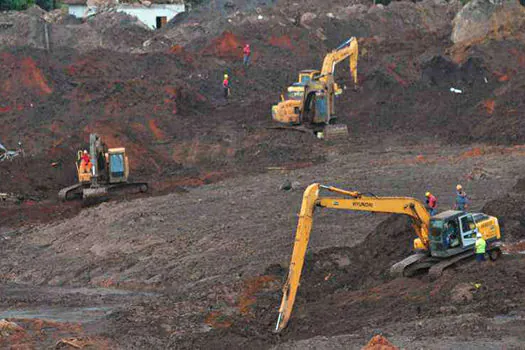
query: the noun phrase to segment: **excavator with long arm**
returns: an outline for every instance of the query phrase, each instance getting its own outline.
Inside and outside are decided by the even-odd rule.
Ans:
[[[348,130],[346,125],[335,124],[336,119],[335,110],[335,97],[343,92],[334,79],[336,65],[348,58],[351,73],[354,84],[357,88],[358,82],[357,76],[358,44],[356,37],[352,37],[325,56],[321,70],[304,70],[299,73],[299,80],[286,89],[286,97],[281,96],[282,101],[272,107],[272,119],[287,126],[281,128],[291,128],[302,131],[310,130],[316,133],[322,132],[325,137],[330,139],[330,135],[337,136],[348,136]]]
[[[283,295],[276,327],[277,333],[285,328],[290,318],[299,285],[310,235],[312,228],[315,207],[346,210],[398,214],[410,216],[416,236],[413,246],[416,253],[391,266],[390,273],[394,276],[410,276],[421,270],[428,269],[429,274],[433,277],[439,277],[444,269],[474,254],[474,247],[477,232],[481,233],[487,243],[487,251],[491,259],[495,261],[500,255],[501,234],[498,218],[480,213],[470,213],[453,210],[448,210],[431,217],[423,204],[415,198],[405,197],[381,197],[363,194],[356,191],[350,191],[314,183],[307,187],[304,193],[296,233],[295,241],[287,279],[283,287]],[[325,190],[341,196],[320,197],[320,190]]]

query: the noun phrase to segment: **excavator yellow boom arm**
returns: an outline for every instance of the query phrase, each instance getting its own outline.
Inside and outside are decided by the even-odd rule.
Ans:
[[[290,318],[300,281],[301,274],[312,227],[314,210],[316,206],[328,208],[359,211],[402,214],[410,216],[413,220],[413,226],[421,244],[420,249],[428,249],[429,243],[428,239],[430,216],[423,204],[416,199],[408,197],[377,197],[364,195],[356,191],[348,191],[329,186],[325,186],[315,183],[307,187],[304,193],[296,234],[294,246],[287,279],[283,287],[283,295],[276,327],[277,333],[285,328]],[[330,197],[320,198],[319,194],[321,189],[340,194],[347,197]]]
[[[358,50],[358,43],[356,38],[352,37],[331,52],[326,55],[323,62],[321,73],[321,79],[326,76],[334,74],[335,68],[336,65],[347,58],[349,58],[350,64],[350,69],[355,86],[358,84],[357,72]]]

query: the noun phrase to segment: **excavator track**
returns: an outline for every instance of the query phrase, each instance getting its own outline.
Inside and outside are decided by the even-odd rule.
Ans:
[[[472,256],[474,255],[474,251],[473,250],[469,250],[469,251],[464,252],[453,257],[448,259],[443,260],[431,267],[428,274],[431,279],[434,280],[440,277],[441,276],[444,269],[462,260]]]
[[[344,139],[348,138],[349,134],[347,125],[343,124],[330,124],[332,125],[328,125],[324,128],[323,135],[325,140],[331,140]]]
[[[148,183],[121,183],[105,186],[96,187],[88,188],[84,189],[83,194],[83,199],[100,198],[108,196],[114,194],[131,194],[147,192],[148,188]]]
[[[268,127],[268,129],[285,130],[289,130],[296,131],[304,133],[312,133],[313,135],[313,130],[309,129],[302,125],[295,126],[291,125],[278,125],[280,126],[276,126]]]
[[[401,261],[400,261],[393,265],[390,269],[390,275],[393,277],[404,277],[406,271],[408,267],[415,264],[428,257],[428,255],[423,253],[417,253],[412,255],[411,255]]]
[[[82,191],[83,184],[77,183],[77,184],[61,189],[58,194],[60,200],[63,201],[67,201],[72,200],[76,198],[81,198],[82,196]]]

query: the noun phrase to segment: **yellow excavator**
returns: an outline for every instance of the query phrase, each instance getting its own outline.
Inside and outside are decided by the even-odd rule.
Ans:
[[[110,194],[117,192],[122,193],[129,193],[146,192],[148,189],[148,184],[144,182],[131,182],[128,180],[129,172],[129,162],[125,148],[108,148],[106,144],[102,142],[100,136],[96,134],[90,134],[90,149],[89,153],[90,165],[90,169],[87,169],[87,164],[83,164],[81,157],[83,152],[78,150],[76,163],[78,183],[68,187],[64,188],[59,191],[59,199],[66,201],[81,198],[85,200],[89,199],[105,197]]]
[[[357,77],[358,43],[356,38],[352,37],[325,56],[321,71],[315,70],[304,70],[299,73],[298,81],[289,86],[286,91],[286,97],[281,94],[281,101],[276,105],[272,106],[272,119],[284,125],[280,128],[290,128],[302,131],[312,131],[320,137],[327,139],[348,136],[348,129],[346,125],[336,124],[335,105],[335,96],[341,94],[342,90],[334,80],[335,66],[349,57],[352,78],[356,88],[358,83]]]
[[[276,327],[277,333],[285,328],[290,318],[299,285],[300,279],[313,222],[313,214],[316,207],[345,210],[400,214],[409,216],[412,220],[412,225],[417,236],[413,246],[416,253],[391,266],[390,273],[394,276],[410,276],[421,270],[426,269],[431,277],[439,277],[445,268],[473,255],[477,232],[481,233],[487,243],[487,252],[493,261],[501,255],[501,236],[499,223],[497,218],[481,213],[470,213],[453,210],[448,210],[431,217],[423,204],[416,199],[408,197],[381,197],[365,195],[356,191],[348,191],[315,183],[305,189],[297,228],[296,235],[288,276],[283,288],[283,295]],[[320,197],[320,190],[327,190],[340,196]]]

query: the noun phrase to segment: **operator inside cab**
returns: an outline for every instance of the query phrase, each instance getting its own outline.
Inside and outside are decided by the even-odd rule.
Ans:
[[[84,173],[90,173],[91,171],[92,165],[90,157],[87,151],[88,150],[84,150],[82,154],[81,159],[80,167]]]

